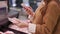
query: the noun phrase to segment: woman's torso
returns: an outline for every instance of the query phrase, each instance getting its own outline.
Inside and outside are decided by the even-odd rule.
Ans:
[[[42,20],[39,19],[39,17],[41,17],[42,15],[41,13],[42,11],[40,11],[40,9],[37,9],[37,11],[35,12],[35,15],[33,19],[33,24],[35,20],[35,24],[42,24],[39,22],[42,21],[45,22],[46,21],[46,18],[45,17],[46,17],[46,15],[44,15],[44,17],[42,18]],[[54,34],[60,34],[60,21],[59,21],[59,24],[57,26],[56,30],[55,31]],[[57,16],[58,15],[59,16],[60,15],[60,11],[58,10],[60,7],[57,9],[56,15],[54,11],[53,13]],[[54,2],[54,4],[58,5],[57,2],[53,1],[48,4],[52,4],[52,2]],[[46,13],[49,13],[49,11],[46,11],[46,10],[49,10],[47,9],[45,10]],[[38,22],[36,23],[36,19]],[[52,9],[55,9],[55,8],[52,8]],[[52,18],[52,20],[55,20]],[[50,6],[47,6],[50,7]],[[51,11],[50,14],[51,14]],[[54,15],[51,15],[54,16]],[[58,21],[58,19],[57,20]],[[43,9],[42,9],[43,10]],[[40,15],[41,14],[41,15]],[[38,19],[37,18],[38,18]],[[57,22],[56,22],[57,23]]]

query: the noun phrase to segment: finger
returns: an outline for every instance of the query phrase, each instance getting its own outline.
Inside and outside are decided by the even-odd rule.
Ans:
[[[27,10],[26,11],[28,14],[30,12],[30,8],[27,7],[23,9]]]
[[[5,34],[14,34],[14,32],[10,31],[6,31]]]
[[[0,34],[2,34],[4,33],[0,31]]]
[[[28,7],[24,7],[24,8],[26,11],[29,16],[31,14],[33,10],[32,9]]]
[[[24,7],[25,10],[29,10],[28,7]]]
[[[14,24],[18,23],[18,22],[14,20],[10,21]]]
[[[30,12],[32,10],[28,7],[27,7],[24,9],[28,12]]]
[[[20,23],[20,20],[16,18],[13,18],[14,20]]]
[[[28,7],[31,9],[32,9],[32,7]]]
[[[9,21],[13,23],[14,24],[20,23],[19,22],[12,18],[9,18]]]

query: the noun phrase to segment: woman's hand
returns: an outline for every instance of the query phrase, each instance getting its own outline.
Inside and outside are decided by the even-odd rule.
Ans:
[[[16,25],[19,27],[22,28],[28,27],[28,23],[21,23]]]
[[[0,34],[4,34],[4,33],[0,31]]]
[[[15,33],[11,31],[8,31],[4,32],[4,34],[15,34]]]
[[[31,7],[25,6],[25,4],[23,3],[21,4],[24,9],[25,9],[27,14],[33,16],[34,14],[34,13]]]
[[[18,24],[22,22],[18,19],[16,18],[15,18],[8,18],[10,22],[14,23],[12,24]]]
[[[21,28],[28,27],[28,21],[22,21],[16,18],[9,18],[10,21],[14,24]]]

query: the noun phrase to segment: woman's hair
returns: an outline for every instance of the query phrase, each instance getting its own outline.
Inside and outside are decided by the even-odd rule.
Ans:
[[[48,5],[50,2],[51,1],[53,0],[44,0],[45,4],[45,5],[42,9],[42,13],[40,13],[44,16],[46,12]]]
[[[59,0],[44,0],[45,4],[46,4],[43,8],[42,13],[43,17],[45,15],[46,11],[47,8],[49,3],[52,1],[56,1],[58,4]],[[60,3],[59,2],[59,4],[60,4]]]
[[[59,3],[59,0],[43,0],[47,3],[49,3],[51,1],[58,1]]]
[[[44,1],[47,5],[51,0],[44,0]]]

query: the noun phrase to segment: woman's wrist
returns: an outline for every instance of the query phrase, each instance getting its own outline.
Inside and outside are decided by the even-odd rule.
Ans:
[[[35,33],[36,28],[36,24],[29,23],[28,28],[29,32],[34,33]]]

